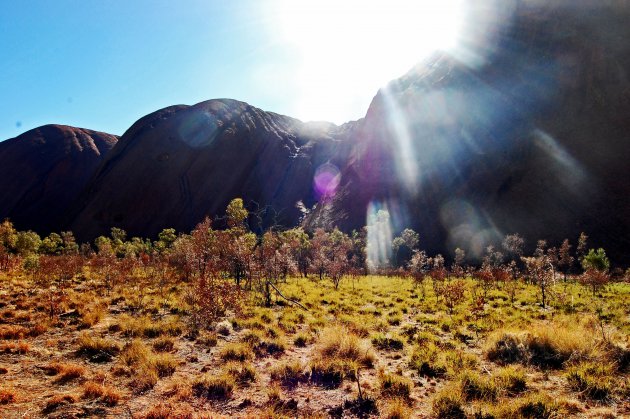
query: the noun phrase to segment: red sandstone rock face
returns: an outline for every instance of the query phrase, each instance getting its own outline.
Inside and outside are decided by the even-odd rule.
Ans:
[[[117,142],[117,136],[90,130],[59,125],[47,125],[29,131],[15,138],[0,142],[0,218],[9,217],[20,229],[32,229],[42,233],[58,230],[63,227],[64,216],[97,169],[106,154]]]
[[[299,200],[309,207],[315,200],[312,185],[314,172],[318,166],[338,153],[343,143],[330,137],[340,129],[332,124],[306,124],[291,118],[263,111],[236,100],[223,99],[203,102],[193,106],[180,106],[163,109],[140,120],[129,129],[111,152],[83,197],[80,210],[72,225],[79,237],[90,238],[108,232],[111,226],[120,226],[131,234],[154,236],[165,227],[173,227],[180,231],[188,231],[205,217],[222,214],[231,198],[242,197],[249,210],[262,212],[251,219],[252,224],[266,226],[276,223],[287,225],[296,224],[301,216],[296,204]]]

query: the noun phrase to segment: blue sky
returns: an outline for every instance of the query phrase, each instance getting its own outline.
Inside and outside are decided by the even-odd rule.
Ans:
[[[282,112],[290,109],[279,87],[276,94],[258,81],[252,69],[263,67],[273,62],[291,65],[291,51],[275,41],[260,9],[260,1],[250,0],[220,1],[61,1],[20,1],[2,1],[0,16],[0,93],[0,139],[10,138],[24,131],[46,123],[61,123],[121,134],[137,119],[150,112],[166,106],[183,103],[190,104],[215,97],[229,97],[247,101],[264,109]]]
[[[121,134],[140,117],[163,107],[176,104],[193,104],[207,99],[226,97],[245,101],[260,108],[308,120],[328,120],[338,123],[362,117],[379,87],[404,73],[427,52],[427,41],[446,39],[446,35],[436,36],[436,31],[451,27],[440,16],[452,20],[454,6],[446,10],[442,5],[456,0],[376,0],[368,3],[358,0],[188,0],[174,1],[152,0],[48,0],[0,0],[0,140],[14,137],[27,130],[48,123],[64,124]]]

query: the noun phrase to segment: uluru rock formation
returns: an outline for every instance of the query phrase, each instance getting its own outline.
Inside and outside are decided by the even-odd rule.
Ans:
[[[242,197],[250,210],[259,210],[260,226],[297,224],[301,214],[295,203],[301,201],[307,206],[313,205],[316,199],[312,186],[314,173],[319,165],[343,153],[344,143],[336,137],[344,130],[332,124],[322,123],[305,124],[295,119],[261,110],[242,102],[219,98],[192,106],[175,106],[160,110],[139,120],[126,132],[107,158],[96,177],[82,198],[72,228],[82,237],[90,238],[108,232],[112,225],[120,226],[132,234],[153,236],[166,227],[173,227],[181,231],[189,230],[207,215],[221,214],[233,197]]]
[[[0,144],[2,216],[11,216],[21,228],[50,229],[67,208],[66,224],[83,240],[91,239],[117,225],[133,235],[152,236],[167,226],[186,232],[207,215],[220,216],[231,198],[243,197],[248,209],[258,211],[249,221],[254,229],[274,224],[356,228],[364,225],[369,211],[384,208],[390,212],[394,230],[411,227],[419,231],[425,249],[449,253],[457,245],[478,256],[487,244],[504,234],[518,232],[529,240],[530,247],[537,238],[548,238],[553,244],[586,231],[594,244],[604,246],[615,260],[628,262],[630,225],[630,46],[625,40],[630,36],[630,7],[619,1],[538,2],[533,1],[481,1],[470,13],[471,30],[462,50],[455,54],[438,53],[378,92],[363,119],[338,126],[327,123],[306,123],[226,98],[162,109],[137,121],[98,165],[116,137],[66,127],[90,138],[95,147],[77,146],[53,158],[41,158],[37,141],[49,144],[61,128],[41,128]],[[335,188],[322,192],[315,181],[321,168],[331,168]],[[14,167],[32,167],[33,173],[18,178]],[[299,202],[311,210],[307,216],[295,205]]]
[[[468,61],[465,53],[462,57],[437,54],[379,92],[356,131],[356,149],[344,171],[338,196],[311,214],[314,223],[322,216],[327,220],[340,219],[335,214],[347,214],[349,207],[364,212],[371,202],[374,208],[388,207],[396,228],[411,226],[418,230],[429,250],[445,252],[460,246],[478,255],[492,239],[515,231],[528,238],[531,247],[538,238],[548,238],[552,244],[586,231],[598,243],[613,251],[615,260],[628,260],[630,229],[630,118],[630,45],[619,40],[629,35],[630,6],[577,2],[527,6],[530,2],[515,2],[508,25],[498,29],[488,55]],[[355,228],[366,220],[357,212],[343,221],[345,229]]]
[[[19,229],[32,229],[42,234],[61,229],[66,213],[93,176],[105,156],[117,142],[117,136],[91,130],[60,125],[47,125],[25,132],[19,136],[0,143],[0,218],[9,217]]]

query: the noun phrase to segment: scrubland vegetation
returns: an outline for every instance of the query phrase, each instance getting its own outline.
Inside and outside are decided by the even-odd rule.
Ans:
[[[187,236],[165,229],[155,242],[135,238],[128,240],[123,230],[113,229],[110,237],[97,238],[94,248],[76,243],[70,232],[41,239],[33,232],[17,232],[7,220],[0,227],[0,417],[132,416],[141,418],[192,417],[391,417],[487,418],[620,417],[630,415],[630,284],[624,271],[612,271],[604,250],[588,250],[585,234],[573,248],[568,240],[555,249],[540,241],[533,254],[525,256],[523,239],[515,234],[487,249],[484,259],[473,264],[459,248],[451,260],[421,251],[421,240],[409,229],[392,241],[391,260],[377,265],[366,256],[366,234],[335,231],[270,230],[256,236],[245,225],[248,214],[238,199],[228,207],[225,230],[214,229],[208,219]]]

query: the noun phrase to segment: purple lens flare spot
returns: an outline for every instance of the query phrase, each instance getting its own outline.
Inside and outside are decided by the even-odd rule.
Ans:
[[[315,172],[313,184],[316,194],[319,199],[325,198],[334,197],[341,180],[341,175],[339,169],[334,165],[330,163],[325,163],[318,167]]]

